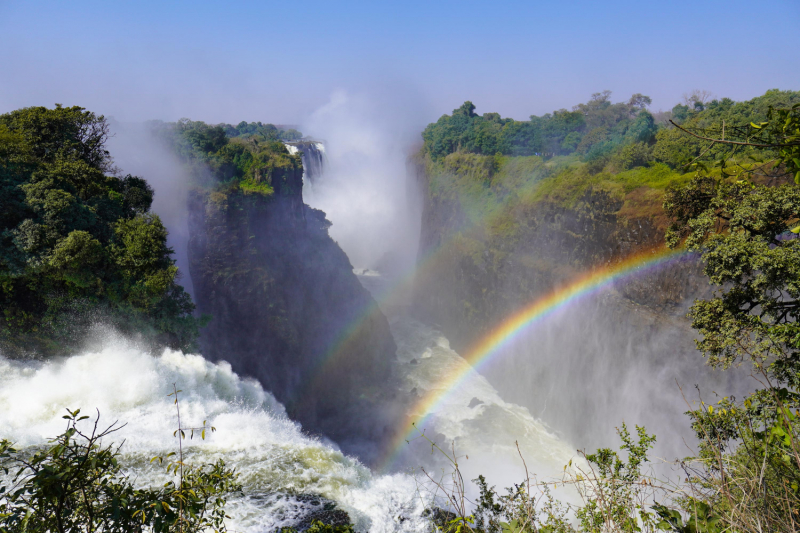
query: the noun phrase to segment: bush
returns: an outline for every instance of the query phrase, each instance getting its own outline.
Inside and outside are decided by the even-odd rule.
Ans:
[[[226,531],[225,520],[230,517],[224,510],[227,494],[241,491],[236,472],[228,468],[223,461],[196,466],[185,464],[182,454],[165,468],[174,479],[159,488],[135,489],[130,477],[123,472],[118,462],[121,447],[105,443],[108,437],[122,427],[116,423],[101,429],[99,412],[89,432],[82,431],[80,422],[90,417],[80,415],[80,410],[68,411],[66,431],[51,441],[51,445],[30,455],[17,450],[6,440],[0,442],[0,464],[7,474],[13,472],[10,486],[0,487],[0,532],[53,533],[75,533],[88,531],[168,533],[179,530],[188,533],[212,530],[222,533]],[[179,427],[183,439],[187,428]]]

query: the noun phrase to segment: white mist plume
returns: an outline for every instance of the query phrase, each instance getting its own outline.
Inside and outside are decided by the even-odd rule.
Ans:
[[[643,426],[658,437],[651,458],[658,457],[670,460],[692,454],[696,441],[689,417],[684,414],[700,392],[706,400],[715,401],[718,396],[740,395],[752,386],[744,373],[731,369],[723,372],[711,369],[693,343],[696,334],[682,317],[686,310],[673,310],[673,314],[654,312],[646,307],[634,305],[614,296],[611,289],[599,296],[553,314],[543,321],[528,328],[505,347],[503,353],[481,369],[489,381],[503,390],[504,399],[524,406],[578,447],[591,451],[599,447],[618,447],[620,442],[616,430],[624,421],[633,433],[635,424]]]
[[[169,232],[167,244],[175,250],[174,256],[180,275],[179,283],[193,296],[193,289],[188,267],[188,241],[189,237],[187,201],[191,177],[185,168],[165,143],[154,137],[146,123],[123,123],[111,121],[112,134],[107,143],[107,147],[116,165],[123,175],[130,174],[144,178],[155,191],[152,209],[159,216]]]
[[[377,266],[400,268],[414,261],[419,233],[419,202],[415,184],[409,180],[406,163],[414,144],[420,142],[419,134],[425,124],[424,105],[409,95],[385,94],[379,97],[363,94],[351,94],[341,91],[333,94],[329,102],[312,114],[301,127],[304,133],[325,141],[328,164],[323,177],[311,187],[305,185],[304,198],[306,203],[325,212],[333,224],[329,232],[348,255],[355,268],[373,268]]]

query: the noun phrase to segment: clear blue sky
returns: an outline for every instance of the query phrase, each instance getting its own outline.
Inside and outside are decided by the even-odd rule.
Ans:
[[[770,88],[800,89],[800,0],[722,1],[483,1],[349,1],[330,0],[193,2],[162,1],[0,1],[0,112],[28,105],[77,104],[123,120],[195,118],[212,122],[250,120],[297,123],[328,100],[335,90],[378,95],[386,105],[410,106],[427,122],[471,99],[481,112],[494,111],[520,119],[583,102],[594,92],[610,88],[616,102],[637,91],[652,96],[654,109],[670,109],[684,93],[699,88],[736,99],[748,99]]]

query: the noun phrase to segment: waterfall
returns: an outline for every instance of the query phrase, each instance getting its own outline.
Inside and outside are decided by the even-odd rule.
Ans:
[[[324,144],[319,141],[312,141],[308,140],[306,141],[290,142],[284,143],[290,154],[294,154],[301,153],[304,171],[303,177],[304,183],[312,184],[322,176],[326,165],[326,156]]]

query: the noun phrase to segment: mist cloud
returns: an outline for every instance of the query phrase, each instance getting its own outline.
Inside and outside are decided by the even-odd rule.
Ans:
[[[415,260],[419,231],[419,203],[415,185],[410,179],[406,167],[409,154],[420,141],[420,132],[425,125],[426,107],[421,99],[412,94],[395,91],[376,94],[358,94],[337,90],[326,104],[309,116],[302,125],[302,131],[325,142],[328,165],[323,177],[311,186],[304,185],[304,199],[306,203],[325,212],[333,224],[329,232],[345,251],[355,268],[374,268],[387,259],[399,267],[406,266]]]

